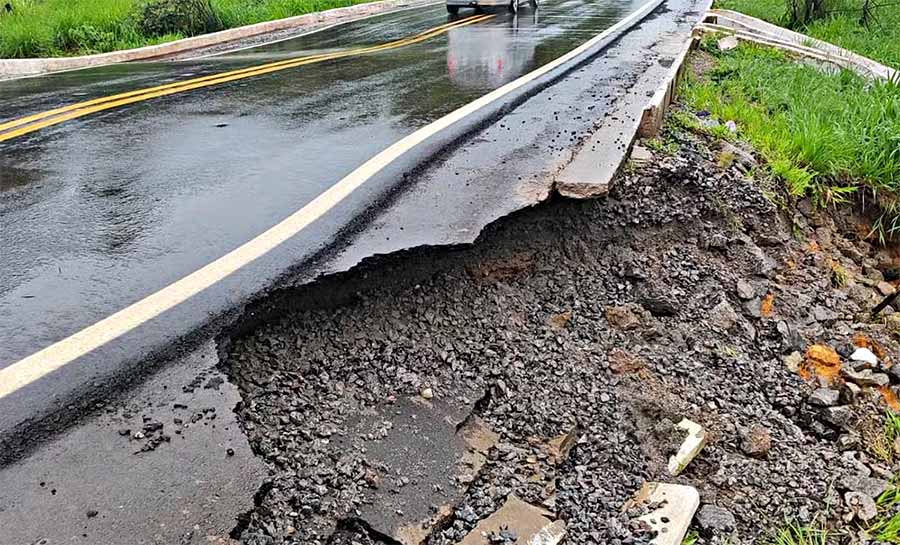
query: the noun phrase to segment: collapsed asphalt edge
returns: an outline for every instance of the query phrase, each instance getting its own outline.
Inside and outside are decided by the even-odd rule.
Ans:
[[[445,125],[425,136],[392,159],[365,181],[377,179],[388,188],[377,200],[382,200],[398,193],[414,171],[443,154],[447,148],[465,139],[523,103],[535,94],[551,86],[592,59],[622,35],[656,10],[666,0],[651,0],[624,19],[568,53],[542,67],[515,80],[444,117]],[[223,338],[222,332],[232,330],[245,314],[244,310],[273,290],[269,289],[251,298],[244,303],[208,320],[205,324],[171,341],[169,345],[150,350],[141,358],[124,363],[122,370],[75,387],[67,394],[68,410],[62,411],[49,407],[42,413],[23,420],[0,432],[0,467],[18,460],[60,431],[73,425],[89,411],[98,399],[116,398],[116,389],[127,389],[172,359],[196,346],[205,337]],[[303,263],[308,263],[321,253],[317,252]],[[322,248],[334,251],[331,243]]]

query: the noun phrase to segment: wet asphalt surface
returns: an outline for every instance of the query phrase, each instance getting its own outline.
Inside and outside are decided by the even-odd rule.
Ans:
[[[64,123],[0,144],[0,367],[4,367],[115,312],[203,266],[271,227],[388,145],[454,109],[554,59],[621,19],[641,3],[637,0],[611,2],[543,2],[538,10],[523,9],[516,19],[501,11],[490,21],[454,30],[423,43],[375,54],[326,62],[135,104]],[[139,360],[247,300],[330,245],[339,244],[342,230],[372,211],[373,197],[392,188],[383,186],[358,191],[348,202],[274,252],[172,311],[51,376],[14,394],[0,421],[1,432],[61,401],[74,389],[93,386],[128,362]],[[0,82],[0,119],[7,120],[83,100],[292,57],[383,43],[412,35],[449,21],[441,5],[387,14],[262,47],[191,61],[131,64]],[[544,115],[554,114],[549,103]]]

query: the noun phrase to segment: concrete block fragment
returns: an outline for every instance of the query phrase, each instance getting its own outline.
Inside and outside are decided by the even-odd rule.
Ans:
[[[633,146],[630,154],[630,158],[633,164],[637,166],[642,166],[648,164],[653,161],[654,157],[652,152],[646,147],[637,144]]]
[[[646,523],[658,534],[651,542],[652,545],[680,545],[700,504],[699,492],[694,487],[664,483],[646,483],[634,500],[635,505],[644,504],[655,508],[639,518]]]
[[[727,36],[719,40],[717,45],[720,51],[728,51],[734,49],[738,47],[738,38],[732,35],[731,36]]]
[[[490,516],[479,523],[458,545],[491,545],[490,534],[499,535],[501,531],[516,534],[516,542],[528,545],[558,545],[564,539],[566,531],[565,523],[560,520],[552,520],[550,512],[522,501],[514,495],[510,495],[500,509]]]
[[[707,440],[707,435],[703,427],[696,423],[687,419],[683,419],[677,426],[679,428],[687,432],[687,436],[676,454],[670,458],[668,465],[668,470],[671,476],[676,476],[681,473],[684,469],[696,456],[705,445]]]

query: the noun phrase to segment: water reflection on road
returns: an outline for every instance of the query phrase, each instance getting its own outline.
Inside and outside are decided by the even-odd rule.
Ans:
[[[539,9],[528,9],[510,17],[508,24],[488,27],[475,30],[465,27],[451,30],[448,34],[447,69],[451,81],[460,87],[480,89],[497,88],[527,72],[534,59],[536,44],[531,35],[538,27]]]

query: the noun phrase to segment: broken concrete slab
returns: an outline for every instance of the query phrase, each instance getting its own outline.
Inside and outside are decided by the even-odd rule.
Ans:
[[[425,541],[436,526],[452,514],[454,506],[462,499],[468,486],[477,476],[486,462],[486,453],[500,439],[478,417],[468,412],[473,407],[442,398],[427,400],[418,395],[404,398],[363,415],[352,422],[346,435],[335,440],[341,450],[363,454],[370,475],[370,490],[359,508],[358,518],[378,533],[389,536],[403,545],[419,545]]]
[[[636,506],[645,506],[650,510],[639,518],[646,523],[656,532],[656,537],[651,541],[651,545],[680,545],[700,504],[700,496],[695,487],[665,483],[650,482],[645,484],[630,504]]]
[[[514,495],[510,495],[502,507],[493,514],[479,523],[458,545],[489,545],[493,543],[492,536],[497,536],[503,531],[516,536],[515,542],[527,545],[556,545],[562,542],[566,532],[566,524],[561,520],[554,520],[550,512],[525,502]]]
[[[676,454],[670,458],[668,465],[668,471],[672,476],[676,476],[681,473],[684,469],[696,456],[705,445],[707,440],[707,435],[703,427],[696,423],[685,418],[676,427],[687,432],[687,436]]]
[[[733,35],[729,35],[721,39],[716,43],[720,51],[729,51],[738,47],[739,43],[737,38]]]
[[[571,162],[558,173],[555,180],[555,188],[561,196],[578,199],[598,198],[608,194],[611,181],[624,162],[626,152],[636,136],[645,137],[655,137],[661,129],[663,116],[674,97],[679,76],[683,73],[684,62],[695,40],[676,33],[662,32],[651,48],[658,56],[658,62],[647,67],[632,92],[616,98],[617,115],[609,116],[604,123],[574,154]],[[712,2],[704,2],[707,6]]]
[[[632,148],[630,155],[630,159],[635,166],[643,166],[653,161],[654,157],[652,152],[647,148],[636,143]]]

